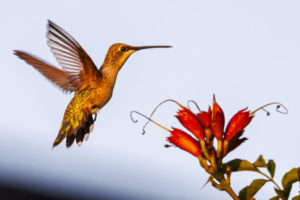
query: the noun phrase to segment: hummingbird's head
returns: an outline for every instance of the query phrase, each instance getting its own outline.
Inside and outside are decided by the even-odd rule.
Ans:
[[[132,46],[125,44],[119,43],[115,43],[117,44],[113,44],[109,49],[106,56],[104,63],[107,67],[112,68],[115,70],[119,70],[123,65],[131,54],[139,50],[151,48],[169,48],[172,46]]]

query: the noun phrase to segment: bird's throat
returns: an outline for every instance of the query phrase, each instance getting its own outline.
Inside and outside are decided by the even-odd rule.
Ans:
[[[103,78],[107,83],[107,84],[111,85],[113,87],[115,83],[118,73],[121,67],[113,66],[104,66],[103,64],[102,71]]]

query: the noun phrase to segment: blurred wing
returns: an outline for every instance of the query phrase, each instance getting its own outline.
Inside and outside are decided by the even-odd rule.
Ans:
[[[29,54],[23,51],[14,50],[14,54],[23,60],[30,65],[31,65],[42,74],[52,82],[63,90],[66,91],[73,92],[78,86],[70,81],[67,75],[64,71],[53,66],[40,59]]]
[[[64,71],[68,76],[70,81],[81,86],[87,84],[87,85],[91,82],[99,80],[102,76],[101,72],[97,68],[89,56],[74,38],[66,32],[61,28],[49,20],[48,21],[48,35],[47,33],[48,40],[48,44],[50,48],[56,59],[62,67]]]

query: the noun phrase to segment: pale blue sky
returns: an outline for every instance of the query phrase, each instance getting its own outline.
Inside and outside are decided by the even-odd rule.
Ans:
[[[237,157],[253,161],[261,154],[277,163],[275,178],[279,183],[285,171],[300,165],[299,150],[300,133],[298,129],[300,106],[300,56],[300,1],[129,1],[28,1],[7,1],[0,6],[0,49],[2,65],[1,81],[0,152],[0,178],[14,174],[27,177],[34,177],[34,183],[40,184],[46,182],[58,191],[89,188],[97,194],[104,189],[155,199],[230,199],[227,194],[217,191],[209,185],[201,189],[208,176],[199,166],[197,160],[188,154],[175,148],[164,148],[167,132],[153,125],[148,126],[146,136],[140,136],[142,123],[133,124],[129,117],[130,110],[138,110],[148,115],[158,103],[169,98],[175,99],[184,104],[190,99],[195,99],[204,110],[211,103],[214,92],[228,119],[238,110],[247,106],[252,110],[264,104],[274,101],[282,102],[289,110],[289,115],[282,115],[269,108],[272,114],[268,117],[262,112],[258,113],[244,134],[250,139],[228,156],[226,161]],[[131,56],[119,74],[112,99],[100,112],[90,139],[79,148],[75,146],[67,150],[64,143],[52,151],[51,147],[60,126],[64,111],[72,95],[66,95],[50,83],[30,66],[13,55],[13,49],[26,50],[58,66],[47,45],[45,36],[47,19],[50,19],[65,29],[82,45],[99,68],[110,44],[119,42],[135,45],[172,45],[173,49],[156,49],[140,51]],[[174,117],[177,107],[171,104],[163,106],[156,115],[155,119],[168,127],[172,125],[179,126]],[[232,177],[234,189],[238,191],[257,175],[246,173],[240,173]],[[257,195],[257,199],[265,199],[274,195],[273,186],[270,184]],[[297,193],[296,186],[292,193]],[[31,183],[30,178],[26,183]]]

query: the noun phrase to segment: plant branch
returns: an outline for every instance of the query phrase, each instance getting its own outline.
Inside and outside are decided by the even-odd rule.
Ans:
[[[264,173],[259,170],[256,171],[256,172],[266,177],[269,181],[273,182],[273,184],[278,188],[276,189],[282,190],[279,185],[275,182],[273,178],[268,176],[268,175]]]
[[[239,200],[239,198],[235,193],[231,187],[230,184],[227,183],[225,179],[223,179],[220,181],[220,185],[223,186],[223,190],[227,192],[234,200]]]
[[[238,196],[236,194],[231,187],[230,183],[231,182],[227,180],[222,173],[217,173],[212,175],[215,177],[213,178],[217,179],[220,184],[220,185],[222,189],[220,190],[226,191],[232,198],[232,199],[236,200],[240,200]]]

